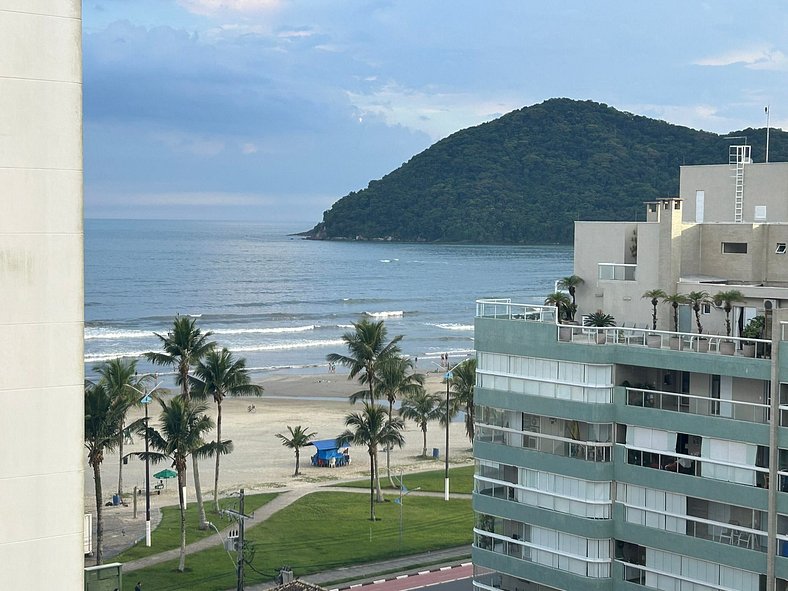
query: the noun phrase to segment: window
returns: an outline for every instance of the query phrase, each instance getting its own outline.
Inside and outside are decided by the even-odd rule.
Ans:
[[[731,242],[722,242],[722,253],[727,254],[747,254],[747,243]]]
[[[765,221],[767,216],[767,209],[765,205],[756,205],[754,208],[754,219],[757,221]]]
[[[781,243],[777,243],[776,247],[775,254],[785,254],[786,252],[786,244],[787,243],[783,242]]]

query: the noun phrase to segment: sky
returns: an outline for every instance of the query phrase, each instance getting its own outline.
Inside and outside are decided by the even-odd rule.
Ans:
[[[628,112],[717,133],[766,125],[765,106],[769,105],[771,127],[788,128],[788,3],[778,0],[756,2],[663,0],[659,2],[562,0],[536,2],[528,0],[83,0],[83,61],[85,216],[91,218],[247,220],[314,225],[340,197],[366,187],[442,138],[510,112],[555,97],[598,101]]]

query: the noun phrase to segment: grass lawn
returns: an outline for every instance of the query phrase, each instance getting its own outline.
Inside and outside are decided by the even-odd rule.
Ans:
[[[404,484],[410,491],[420,486],[422,491],[435,492],[444,492],[445,471],[442,469],[423,472],[404,474]],[[450,493],[471,493],[473,488],[473,481],[474,465],[463,466],[449,469]],[[369,479],[336,484],[332,486],[369,488]],[[391,483],[382,471],[381,476],[381,487],[385,489],[391,489]],[[395,480],[400,476],[397,473]]]
[[[305,496],[256,527],[247,531],[247,541],[251,542],[252,566],[246,568],[246,583],[251,584],[272,581],[281,566],[290,565],[297,577],[353,564],[376,561],[471,543],[473,516],[470,499],[457,499],[446,502],[439,498],[425,497],[408,497],[403,507],[404,523],[402,543],[400,543],[400,505],[392,502],[376,504],[377,522],[369,522],[369,496],[364,494],[321,491]],[[177,573],[177,560],[126,574],[124,578],[124,590],[131,591],[138,580],[143,581],[143,588],[170,591],[187,588],[191,591],[210,591],[233,588],[235,584],[234,564],[226,552],[219,547],[186,558],[186,573]]]
[[[145,547],[144,539],[136,545],[113,557],[111,561],[127,562],[180,547],[180,508],[176,505],[161,508],[162,518],[160,524],[152,532],[151,539],[152,547]],[[199,521],[196,502],[191,501],[188,505],[186,513],[186,542],[189,544],[216,533],[214,529],[210,528],[204,531],[198,529]],[[263,493],[245,496],[245,513],[250,513],[274,499],[280,493]],[[205,499],[206,518],[221,530],[229,523],[224,516],[217,515],[212,509],[213,503],[211,495],[211,500]],[[237,509],[238,498],[230,498],[220,499],[220,507]],[[144,520],[144,508],[141,516]]]

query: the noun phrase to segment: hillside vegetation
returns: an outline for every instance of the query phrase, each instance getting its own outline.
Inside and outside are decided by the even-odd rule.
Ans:
[[[728,146],[739,141],[624,112],[596,102],[552,99],[540,104],[517,110],[488,123],[462,130],[440,141],[379,180],[370,182],[368,188],[346,195],[325,212],[322,221],[305,235],[317,239],[386,239],[406,241],[540,244],[572,242],[574,220],[641,220],[645,217],[642,202],[678,194],[679,167],[683,164],[716,164],[728,162]],[[753,149],[753,161],[764,161],[765,129],[732,130],[727,136],[746,136]],[[770,161],[788,160],[788,133],[771,130]]]

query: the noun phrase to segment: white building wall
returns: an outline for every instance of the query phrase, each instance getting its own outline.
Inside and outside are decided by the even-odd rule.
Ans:
[[[3,441],[0,456],[0,563],[3,567],[3,589],[83,589],[83,299],[81,1],[77,0],[0,0],[0,221],[0,360],[0,432]]]

